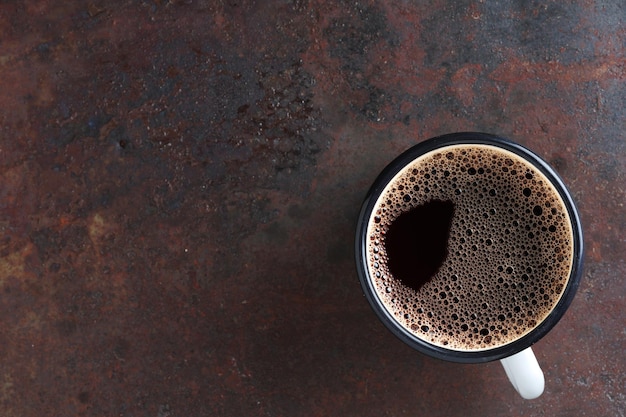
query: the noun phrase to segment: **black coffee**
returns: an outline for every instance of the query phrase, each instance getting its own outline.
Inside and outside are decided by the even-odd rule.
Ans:
[[[568,213],[557,191],[545,176],[525,160],[508,151],[489,145],[455,145],[436,150],[420,157],[407,166],[389,183],[377,202],[371,216],[368,228],[368,265],[378,296],[397,321],[416,336],[434,344],[457,350],[476,350],[497,347],[511,342],[525,335],[545,319],[561,298],[569,276],[573,260],[573,237]]]
[[[434,200],[418,206],[400,214],[389,226],[385,236],[385,249],[387,256],[387,264],[391,275],[408,287],[417,291],[436,274],[447,256],[447,246],[454,207],[452,201],[442,201]]]

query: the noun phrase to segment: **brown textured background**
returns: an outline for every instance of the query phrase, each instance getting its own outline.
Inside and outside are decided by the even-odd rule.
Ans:
[[[622,416],[626,415],[625,201],[626,6],[622,0],[520,1],[213,1],[191,0],[83,1],[5,0],[0,5],[0,415],[7,417],[58,416]],[[378,322],[362,294],[355,272],[352,247],[356,215],[365,192],[380,170],[402,150],[433,135],[473,129],[507,136],[534,150],[557,168],[578,202],[585,228],[586,266],[579,293],[561,323],[534,348],[546,375],[546,393],[536,401],[521,400],[509,384],[499,364],[458,365],[427,358],[399,342]]]

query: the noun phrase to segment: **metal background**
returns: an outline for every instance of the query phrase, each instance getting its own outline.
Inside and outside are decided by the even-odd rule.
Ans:
[[[4,0],[0,4],[0,413],[5,417],[73,416],[622,416],[626,413],[624,187],[625,182],[626,12],[623,0],[521,1],[241,1],[162,0],[86,1]],[[454,131],[485,131],[505,136],[533,150],[557,169],[577,201],[586,233],[585,269],[578,295],[559,324],[534,347],[546,375],[546,392],[538,400],[524,401],[514,392],[499,364],[459,365],[425,357],[389,334],[364,299],[354,266],[353,243],[356,218],[365,193],[383,167],[404,150],[427,138]]]

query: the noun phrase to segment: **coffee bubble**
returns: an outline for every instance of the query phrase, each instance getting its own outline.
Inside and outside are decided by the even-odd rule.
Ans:
[[[417,337],[436,345],[460,351],[489,349],[507,344],[525,335],[542,322],[560,300],[573,264],[573,237],[568,213],[558,193],[547,178],[530,163],[510,152],[489,145],[452,145],[423,155],[402,169],[387,186],[376,203],[368,224],[368,266],[378,297],[398,322]]]

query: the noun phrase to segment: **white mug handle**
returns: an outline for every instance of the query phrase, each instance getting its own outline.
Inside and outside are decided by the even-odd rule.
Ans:
[[[501,363],[510,381],[519,394],[526,399],[534,399],[540,396],[544,390],[545,382],[544,375],[531,348],[530,347],[511,356],[500,360]]]

